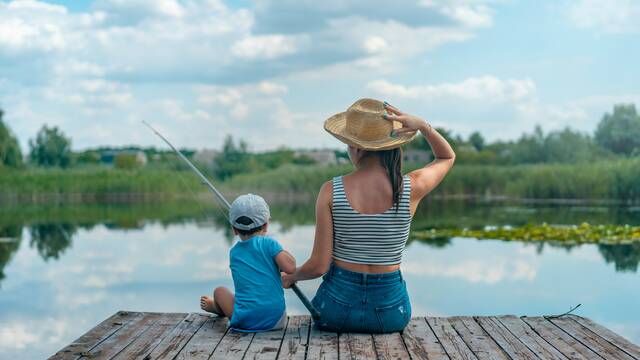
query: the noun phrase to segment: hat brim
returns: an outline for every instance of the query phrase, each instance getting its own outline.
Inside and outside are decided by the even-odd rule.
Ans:
[[[399,147],[413,140],[417,133],[416,131],[400,134],[395,137],[387,136],[389,137],[379,140],[365,140],[359,139],[346,132],[346,112],[342,112],[332,116],[325,121],[324,125],[324,129],[339,140],[344,143],[361,149],[377,151],[378,150],[386,150]],[[403,124],[393,121],[394,129],[401,128]]]

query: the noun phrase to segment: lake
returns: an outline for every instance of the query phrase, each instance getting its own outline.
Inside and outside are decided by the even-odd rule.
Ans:
[[[234,240],[220,211],[208,205],[173,203],[165,204],[77,205],[55,206],[0,206],[0,359],[40,359],[52,354],[118,310],[177,312],[199,312],[199,297],[219,285],[232,286],[228,265],[227,253]],[[637,306],[640,298],[640,244],[567,246],[549,242],[543,243],[451,238],[428,241],[409,241],[401,267],[410,293],[414,315],[481,315],[496,314],[541,315],[562,313],[578,303],[583,304],[575,313],[592,319],[640,344],[640,311]],[[552,224],[640,224],[640,208],[604,206],[564,206],[430,201],[422,204],[411,228],[415,230],[437,227],[475,227],[548,222]],[[313,239],[313,205],[303,204],[294,206],[273,206],[270,233],[302,263],[309,255]],[[303,314],[306,310],[292,292],[286,290],[289,314]],[[318,285],[317,280],[301,283],[301,289],[311,297]]]

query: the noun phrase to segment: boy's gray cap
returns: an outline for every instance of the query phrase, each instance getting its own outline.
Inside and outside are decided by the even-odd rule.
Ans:
[[[231,205],[229,212],[229,220],[232,226],[241,230],[250,230],[263,225],[269,221],[270,216],[270,212],[267,202],[261,197],[254,194],[245,194],[236,198]],[[245,216],[252,221],[252,223],[246,224],[237,222],[238,218]]]

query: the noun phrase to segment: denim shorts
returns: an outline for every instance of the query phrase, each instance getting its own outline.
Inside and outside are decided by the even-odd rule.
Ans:
[[[328,272],[323,277],[323,281],[311,303],[320,311],[320,319],[315,324],[324,331],[339,332],[386,333],[401,331],[405,328],[411,317],[411,308],[405,282],[402,277],[400,270],[381,274],[371,274],[355,272],[339,267],[332,263]]]

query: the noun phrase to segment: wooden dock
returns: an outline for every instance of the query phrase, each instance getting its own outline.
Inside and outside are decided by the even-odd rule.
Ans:
[[[120,311],[104,321],[69,345],[55,354],[50,359],[304,359],[608,359],[640,360],[640,347],[586,318],[571,315],[560,318],[501,316],[475,317],[415,317],[402,333],[378,334],[331,333],[320,331],[313,327],[308,316],[290,316],[285,330],[257,333],[243,333],[228,331],[226,319],[199,313],[145,313]]]

